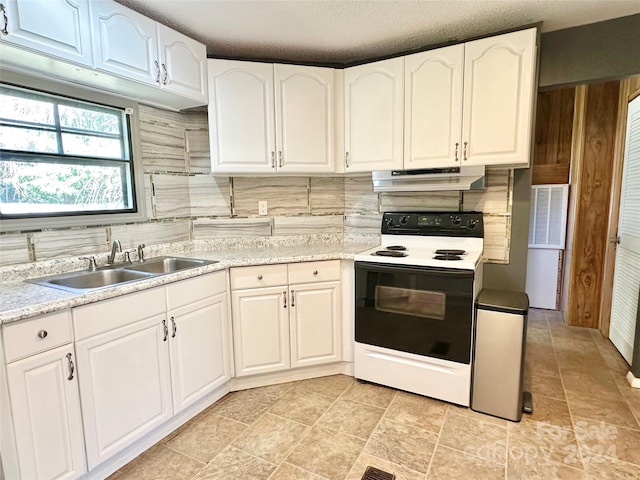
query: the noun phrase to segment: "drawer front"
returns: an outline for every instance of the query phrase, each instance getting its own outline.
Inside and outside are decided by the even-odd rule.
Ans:
[[[3,326],[3,337],[5,348],[5,354],[7,363],[69,343],[73,341],[73,334],[70,310],[65,310],[59,312],[13,323]]]
[[[287,285],[287,264],[270,265],[245,267],[232,268],[230,272],[232,290],[256,288],[276,286],[283,285]]]
[[[288,264],[288,280],[291,285],[296,284],[335,281],[340,281],[340,260],[328,260],[330,261],[307,262]]]
[[[160,287],[137,292],[79,307],[73,309],[73,322],[76,341],[118,328],[157,315],[166,314],[165,287]]]
[[[224,271],[214,273],[180,281],[166,286],[167,292],[167,308],[169,310],[192,304],[218,294],[225,293],[227,288],[226,272]]]

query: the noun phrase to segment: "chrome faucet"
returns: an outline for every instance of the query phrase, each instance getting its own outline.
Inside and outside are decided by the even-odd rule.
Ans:
[[[138,260],[142,262],[146,261],[145,260],[144,252],[145,244],[139,244],[137,248]]]
[[[107,260],[107,264],[113,264],[115,259],[116,253],[118,252],[122,252],[122,249],[121,244],[119,240],[114,240],[112,244],[112,246],[110,254]]]

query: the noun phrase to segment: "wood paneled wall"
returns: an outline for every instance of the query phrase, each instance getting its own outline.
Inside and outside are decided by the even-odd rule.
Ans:
[[[567,324],[595,328],[599,326],[603,273],[608,231],[609,204],[613,174],[613,167],[620,82],[616,81],[589,85],[585,97],[583,128],[577,133],[581,158],[572,167],[577,169],[572,187],[577,190],[574,197],[577,202],[573,227],[573,237],[569,284],[569,294],[565,318]]]
[[[532,173],[532,185],[549,184],[564,184],[569,183],[569,175],[571,155],[573,123],[575,96],[575,87],[571,87],[538,93],[535,132],[535,140]]]

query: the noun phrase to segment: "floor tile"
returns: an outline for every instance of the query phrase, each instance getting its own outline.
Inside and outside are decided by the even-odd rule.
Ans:
[[[640,476],[640,431],[625,428],[602,422],[576,417],[576,435],[581,449],[581,453],[585,464],[601,461],[605,457],[638,465],[638,471]]]
[[[503,479],[505,475],[505,466],[475,457],[471,455],[440,445],[439,444],[433,457],[427,478],[429,480],[457,480],[464,478],[479,480],[488,480]]]
[[[263,416],[246,431],[233,442],[233,446],[275,464],[281,463],[286,456],[299,441],[306,432],[308,427],[302,424],[281,418],[267,413]]]
[[[258,393],[271,396],[280,398],[293,389],[300,382],[289,382],[277,384],[254,388],[247,390],[248,393]]]
[[[175,480],[190,479],[206,465],[168,448],[160,444],[151,448],[121,469],[121,473],[116,479],[121,480]]]
[[[591,329],[582,327],[568,326],[563,324],[556,321],[550,321],[549,326],[552,337],[557,338],[568,338],[577,340],[592,341]]]
[[[553,353],[553,349],[549,355],[527,353],[525,357],[525,367],[526,371],[546,376],[552,376],[559,377],[560,375],[558,365]],[[529,348],[528,344],[527,348]]]
[[[223,450],[237,437],[247,429],[246,425],[224,417],[219,416],[214,413],[211,413],[202,417],[196,422],[166,443],[166,445],[175,450],[207,464],[214,457]]]
[[[534,373],[525,378],[525,390],[527,390],[534,394],[555,398],[562,400],[566,399],[562,383],[559,377],[552,376],[540,375]]]
[[[586,463],[585,468],[586,473],[594,480],[636,480],[639,478],[638,467],[637,465],[610,459],[602,459],[602,461]]]
[[[564,400],[534,394],[532,395],[533,411],[531,414],[523,414],[522,419],[523,422],[544,422],[564,428],[571,428],[571,418],[566,400]]]
[[[586,480],[587,478],[585,471],[560,464],[552,463],[546,463],[537,458],[527,460],[523,458],[513,459],[509,458],[507,469],[507,480]]]
[[[364,452],[422,473],[426,473],[437,438],[436,434],[408,425],[390,421],[383,418],[367,443]]]
[[[317,425],[306,435],[295,449],[287,458],[287,462],[306,470],[322,476],[330,480],[341,480],[345,478],[359,455],[364,445],[364,441]]]
[[[386,408],[394,397],[396,391],[387,387],[365,382],[356,381],[349,387],[347,391],[343,393],[342,398],[345,399],[359,402],[382,408]]]
[[[229,447],[218,455],[202,470],[192,480],[217,480],[221,479],[230,480],[244,480],[248,479],[257,480],[265,480],[276,470],[277,466],[233,447]]]
[[[507,434],[507,427],[485,422],[475,418],[462,416],[449,412],[445,419],[439,439],[439,445],[447,446],[495,463],[505,464],[506,460]]]
[[[389,473],[395,475],[396,480],[424,480],[424,474],[390,462],[380,458],[365,453],[361,453],[346,479],[347,480],[361,480],[361,479],[369,465],[378,469]]]
[[[310,426],[314,424],[320,418],[334,401],[321,393],[310,391],[304,391],[296,388],[283,397],[270,409],[270,413]]]
[[[464,407],[456,405],[450,404],[447,407],[448,411],[458,415],[465,416],[476,419],[483,422],[499,425],[505,427],[505,429],[509,422],[505,419],[475,411],[468,407]]]
[[[640,429],[636,420],[626,401],[621,396],[619,400],[617,399],[593,396],[594,395],[578,394],[569,391],[567,395],[567,401],[570,409],[576,417],[576,415],[597,421],[602,421],[619,426],[635,429]]]
[[[439,432],[445,417],[447,410],[447,404],[443,402],[418,395],[402,392],[398,392],[387,409],[384,417],[390,420],[410,425],[437,433]]]
[[[269,479],[270,480],[323,480],[323,477],[318,476],[312,473],[299,468],[287,463],[282,463]]]
[[[310,379],[302,381],[297,385],[295,389],[300,392],[310,392],[317,393],[331,400],[334,400],[344,392],[349,386],[355,382],[353,378],[345,375],[335,375]]]
[[[551,336],[547,328],[536,328],[528,327],[527,332],[526,339],[528,343],[530,342],[543,344],[547,345],[551,344]]]
[[[508,448],[507,452],[508,461],[519,460],[526,462],[531,462],[538,458],[541,462],[558,463],[572,467],[582,469],[582,464],[579,453],[579,448],[573,431],[543,422],[510,422],[508,426]]]
[[[319,420],[319,424],[366,440],[370,436],[384,413],[384,409],[361,403],[349,400],[344,400],[342,396],[329,408]]]
[[[561,369],[561,376],[565,390],[579,394],[596,395],[616,399],[620,399],[620,393],[614,380],[610,374],[603,374],[577,371],[573,369]]]

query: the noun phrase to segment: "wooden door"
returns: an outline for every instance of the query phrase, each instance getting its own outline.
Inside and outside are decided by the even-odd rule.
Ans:
[[[333,104],[334,100],[333,69],[316,67],[275,64],[275,100],[277,157],[278,171],[287,172],[330,172],[334,171],[333,152]]]
[[[232,310],[235,366],[236,377],[287,369],[290,365],[290,360],[288,290],[286,286],[273,287],[244,290],[237,290],[232,292]]]
[[[21,478],[47,480],[47,479],[68,480],[80,477],[86,470],[77,374],[70,366],[75,363],[73,344],[69,344],[7,365],[7,375]]]
[[[345,170],[349,172],[396,169],[402,169],[403,129],[403,57],[376,62],[344,69]]]
[[[209,94],[209,117],[212,172],[263,173],[276,171],[274,122],[273,85],[273,64],[268,64],[222,60],[208,60]]]
[[[405,57],[404,144],[404,169],[414,169],[436,167],[457,166],[461,164],[462,94],[464,57],[464,44],[414,54]]]
[[[464,89],[462,141],[462,163],[485,165],[504,164],[528,166],[530,157],[536,67],[536,28],[477,40],[465,44]]]

